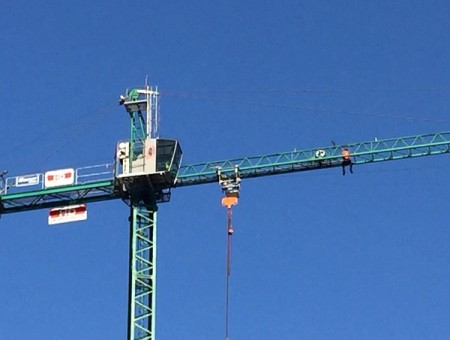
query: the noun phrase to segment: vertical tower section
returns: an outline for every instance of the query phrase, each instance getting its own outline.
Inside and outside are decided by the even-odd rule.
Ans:
[[[156,294],[156,263],[157,211],[159,203],[168,202],[177,179],[182,157],[182,150],[177,140],[159,138],[158,124],[159,120],[159,94],[157,90],[147,86],[145,89],[135,89],[127,91],[125,95],[120,97],[120,104],[123,105],[130,118],[130,139],[126,141],[121,141],[117,144],[115,164],[115,189],[130,206],[130,246],[129,279],[129,308],[128,339],[138,339],[155,340]]]
[[[128,339],[142,339],[155,340],[155,335],[156,286],[156,239],[157,213],[154,208],[148,207],[144,204],[140,203],[136,203],[131,205],[130,220],[130,260],[129,283],[129,312]]]

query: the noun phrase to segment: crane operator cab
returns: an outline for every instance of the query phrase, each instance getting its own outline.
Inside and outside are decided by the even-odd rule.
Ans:
[[[130,196],[148,195],[155,196],[150,200],[158,202],[167,202],[170,198],[170,189],[175,185],[182,158],[182,151],[178,141],[173,139],[151,138],[144,139],[146,140],[136,142],[122,141],[117,144],[115,164],[115,169],[116,187],[122,192],[125,197]]]

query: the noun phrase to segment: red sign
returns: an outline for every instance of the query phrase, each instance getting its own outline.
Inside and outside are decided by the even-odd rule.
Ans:
[[[62,186],[71,185],[75,182],[74,175],[74,169],[63,169],[61,170],[55,170],[46,172],[44,176],[45,182],[44,181],[45,185],[46,188],[57,187]]]

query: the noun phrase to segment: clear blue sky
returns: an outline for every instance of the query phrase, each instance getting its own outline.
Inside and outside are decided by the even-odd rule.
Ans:
[[[178,138],[184,150],[184,164],[330,145],[330,140],[345,143],[450,130],[449,1],[202,1],[16,1],[3,2],[0,14],[0,80],[2,159],[0,166],[15,175],[111,162],[116,141],[128,138],[129,120],[116,98],[129,87],[142,86],[146,77],[161,90],[161,136]],[[342,177],[339,168],[242,181],[240,204],[234,209],[233,261],[230,303],[230,336],[231,340],[364,339],[450,339],[450,239],[448,199],[450,155],[354,167],[355,175]],[[0,339],[122,339],[126,338],[128,258],[128,209],[121,201],[88,205],[88,221],[49,227],[46,210],[2,216],[0,223]],[[170,203],[160,207],[158,245],[157,340],[205,340],[224,339],[226,222],[219,184],[175,189]]]

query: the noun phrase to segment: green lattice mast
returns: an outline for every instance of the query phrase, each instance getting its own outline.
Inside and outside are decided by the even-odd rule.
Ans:
[[[130,210],[130,246],[129,279],[128,339],[155,339],[156,282],[157,228],[157,203],[170,201],[170,189],[174,184],[181,157],[181,150],[176,141],[159,139],[157,122],[159,113],[157,89],[147,88],[143,90],[131,90],[126,95],[121,97],[121,102],[130,116],[131,124],[131,137],[129,141],[120,142],[117,149],[116,184],[118,191],[123,192],[121,196],[129,198]],[[174,165],[174,157],[176,153],[177,157]]]

